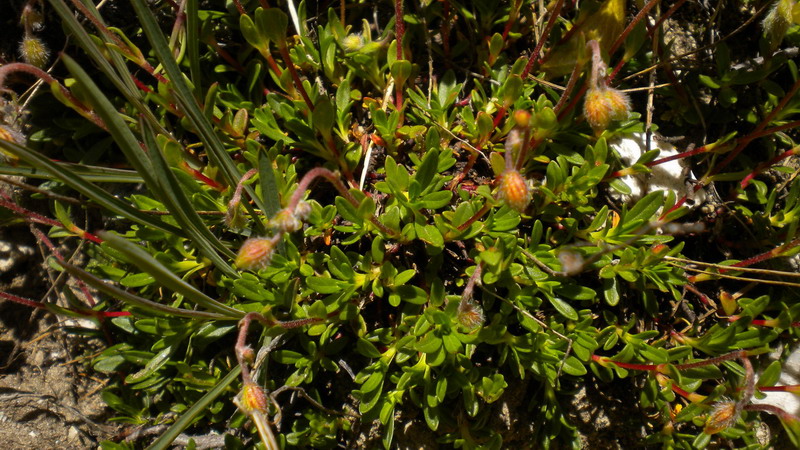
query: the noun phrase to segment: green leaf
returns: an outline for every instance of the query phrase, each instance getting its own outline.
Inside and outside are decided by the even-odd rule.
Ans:
[[[331,278],[317,277],[306,277],[306,285],[315,292],[322,294],[331,294],[339,292],[350,285],[349,283],[343,281],[335,280]]]
[[[150,274],[162,285],[199,305],[224,316],[237,319],[244,316],[244,312],[221,303],[209,297],[205,294],[178,277],[175,273],[156,260],[142,248],[113,233],[102,231],[98,234],[110,247],[124,254],[126,258],[142,270]]]
[[[208,392],[179,417],[177,421],[166,430],[149,448],[151,450],[166,450],[174,440],[202,414],[206,412],[211,404],[238,378],[241,372],[241,366],[235,365],[233,369]]]
[[[568,319],[573,320],[578,320],[579,316],[573,307],[566,302],[556,297],[547,297],[553,307],[562,315]]]

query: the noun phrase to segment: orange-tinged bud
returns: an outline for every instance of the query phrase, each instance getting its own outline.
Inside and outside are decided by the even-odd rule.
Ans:
[[[37,67],[42,68],[46,66],[49,59],[49,51],[41,40],[31,35],[26,34],[20,45],[20,52],[23,58],[27,63]]]
[[[269,238],[255,237],[247,239],[242,245],[234,262],[236,267],[245,270],[259,270],[265,268],[269,263],[273,254],[280,235]]]
[[[584,117],[597,134],[608,128],[612,121],[619,120],[623,120],[627,118],[630,110],[630,103],[626,94],[616,89],[601,86],[597,88],[590,88],[586,94],[584,106]]]
[[[241,398],[239,404],[240,408],[247,414],[257,411],[266,412],[267,406],[266,396],[263,389],[259,386],[251,382],[246,382],[241,392]]]
[[[738,417],[738,412],[736,407],[736,403],[730,400],[725,400],[715,403],[712,411],[708,417],[703,432],[710,435],[718,433],[726,429],[735,423]]]
[[[16,143],[21,145],[25,145],[25,137],[19,132],[9,127],[0,124],[0,140],[3,140]]]
[[[516,126],[522,127],[526,127],[530,125],[531,114],[526,110],[518,110],[514,112],[513,117]]]
[[[525,180],[519,172],[515,170],[507,170],[503,173],[499,191],[499,198],[505,201],[513,209],[521,213],[525,211],[530,201],[530,192]]]

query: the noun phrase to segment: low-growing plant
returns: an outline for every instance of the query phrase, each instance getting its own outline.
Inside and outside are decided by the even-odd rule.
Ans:
[[[81,0],[28,1],[23,12],[22,59],[0,67],[3,108],[0,145],[6,158],[0,172],[30,179],[13,183],[50,203],[49,212],[35,211],[5,193],[0,201],[51,250],[50,266],[77,281],[61,286],[62,304],[45,303],[2,292],[3,299],[94,321],[81,333],[103,337],[108,345],[90,364],[112,380],[102,396],[116,415],[113,420],[136,426],[169,425],[150,446],[165,449],[181,432],[221,431],[227,448],[373,446],[412,440],[406,430],[423,422],[435,442],[461,448],[503,448],[519,441],[535,447],[579,445],[571,393],[633,380],[647,427],[646,445],[687,448],[712,445],[757,446],[756,426],[765,412],[778,416],[792,442],[800,446],[798,418],[778,407],[751,402],[769,390],[798,391],[797,386],[776,386],[784,356],[761,367],[759,355],[793,348],[797,340],[797,234],[800,189],[796,168],[800,78],[792,55],[799,39],[795,1],[746,2],[741,7],[757,13],[739,28],[708,24],[728,34],[685,55],[664,37],[665,25],[692,4],[613,0],[574,2],[510,1],[339,2],[328,9],[296,2],[234,1],[224,7],[192,0],[154,3],[131,0],[133,22],[107,21],[97,5]],[[28,52],[44,17],[61,22],[70,41],[49,71],[48,55]],[[646,181],[653,168],[677,160],[686,168],[672,180],[689,188],[635,193],[625,179]],[[634,133],[647,136],[640,158],[625,165],[616,149]],[[673,154],[659,156],[657,122],[667,134],[685,133],[685,145]],[[78,265],[61,254],[58,244],[80,241],[88,262]],[[499,426],[500,405],[514,403],[513,418]],[[33,99],[21,89],[35,82],[48,85]],[[135,443],[107,441],[103,448],[128,448]],[[735,39],[749,52],[734,58]],[[37,117],[59,117],[45,126]]]

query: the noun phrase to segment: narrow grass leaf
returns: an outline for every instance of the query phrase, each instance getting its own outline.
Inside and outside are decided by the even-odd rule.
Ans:
[[[213,299],[178,277],[169,269],[156,260],[142,248],[115,234],[107,232],[100,232],[99,236],[107,242],[109,246],[122,253],[141,270],[151,274],[163,286],[177,293],[181,294],[188,300],[213,312],[218,313],[230,318],[240,318],[244,316],[244,312],[221,303]]]

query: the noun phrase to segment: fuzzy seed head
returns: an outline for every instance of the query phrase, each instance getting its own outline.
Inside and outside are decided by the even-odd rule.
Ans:
[[[251,382],[244,385],[240,395],[239,407],[243,410],[244,413],[249,414],[255,411],[267,412],[267,403],[266,396],[262,388]]]
[[[521,213],[525,211],[531,199],[530,191],[525,180],[519,172],[515,170],[508,170],[503,173],[499,191],[499,197],[509,205],[513,209]]]
[[[727,399],[715,403],[712,410],[707,419],[704,429],[704,433],[711,435],[721,432],[734,424],[738,417],[739,413],[737,410],[735,402]]]
[[[31,35],[26,35],[23,39],[20,45],[20,53],[25,62],[39,68],[45,67],[49,59],[49,51],[41,40]]]
[[[364,46],[364,42],[363,37],[359,34],[350,34],[342,39],[342,46],[346,52],[355,52],[359,50]]]
[[[472,298],[462,300],[459,304],[457,312],[457,321],[466,329],[471,331],[476,329],[484,323],[485,317],[482,308]]]
[[[600,87],[598,88],[590,88],[586,94],[584,106],[584,115],[592,128],[598,133],[606,130],[612,121],[627,119],[630,109],[630,103],[626,94],[619,90],[607,87]]]
[[[243,270],[259,270],[265,268],[269,263],[274,252],[277,241],[276,237],[270,238],[258,237],[254,237],[246,240],[242,245],[234,262],[236,267]]]

